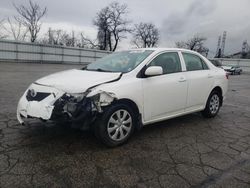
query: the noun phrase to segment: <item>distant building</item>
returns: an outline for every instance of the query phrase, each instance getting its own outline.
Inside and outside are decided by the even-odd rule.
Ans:
[[[242,53],[241,51],[242,58],[246,59],[249,58],[250,58],[250,48],[247,42],[247,40],[245,40],[242,45]]]
[[[240,52],[235,53],[230,55],[225,56],[225,58],[230,58],[237,59],[241,59],[242,57],[242,53]]]
[[[239,52],[229,55],[225,56],[225,58],[241,59],[250,59],[250,48],[247,42],[247,40],[245,40],[242,45],[242,50]]]

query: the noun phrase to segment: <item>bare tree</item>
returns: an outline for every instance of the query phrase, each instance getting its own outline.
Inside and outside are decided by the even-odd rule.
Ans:
[[[110,26],[111,22],[110,17],[110,11],[109,7],[106,7],[101,10],[101,11],[97,13],[96,18],[94,20],[94,26],[95,24],[98,28],[98,31],[97,38],[100,48],[100,50],[108,50],[108,47],[111,36]]]
[[[205,44],[204,43],[207,39],[204,37],[197,35],[196,35],[190,39],[189,40],[185,42],[185,41],[176,42],[176,47],[180,48],[184,48],[199,52],[200,53],[207,56],[209,51],[209,49],[203,45]]]
[[[23,5],[20,5],[18,6],[14,4],[14,6],[19,15],[20,16],[15,17],[15,18],[18,22],[23,24],[24,26],[28,28],[30,35],[30,40],[31,42],[35,42],[37,38],[37,36],[40,31],[41,27],[41,23],[40,21],[42,17],[46,14],[47,10],[47,8],[41,8],[39,4],[36,3],[29,0],[29,4],[27,6]]]
[[[134,27],[133,38],[132,42],[139,48],[142,47],[146,48],[147,47],[153,47],[158,43],[159,37],[159,31],[154,24],[150,23],[139,23],[141,24],[136,24]]]
[[[28,29],[20,22],[18,22],[18,21],[14,19],[8,18],[7,21],[7,26],[4,26],[4,30],[11,35],[14,40],[20,41],[24,41],[26,38],[28,33]]]
[[[79,47],[86,48],[92,48],[90,49],[100,48],[99,44],[97,44],[96,40],[93,40],[88,37],[87,37],[82,33],[80,33],[80,42],[78,44]]]
[[[55,30],[51,30],[51,28],[49,28],[48,34],[49,40],[49,44],[60,45],[61,39],[63,34],[63,30],[59,29]]]
[[[186,44],[187,43],[183,41],[179,41],[175,43],[176,47],[179,48],[188,48],[189,49]]]
[[[4,33],[2,33],[2,32],[4,28],[4,21],[6,20],[3,19],[1,20],[0,21],[0,39],[4,39],[8,37],[9,36]]]
[[[65,32],[66,31],[64,31],[60,29],[55,29],[55,30],[50,28],[49,29],[41,41],[41,43],[55,45],[64,45],[61,42],[62,37]]]
[[[69,46],[73,47],[75,46],[83,48],[90,48],[95,49],[99,48],[99,46],[96,40],[93,40],[88,37],[85,36],[83,32],[79,33],[76,34],[76,37],[75,35],[75,31],[70,32],[72,33],[67,33],[66,31],[59,29],[56,30],[49,28],[48,32],[40,42],[44,44],[59,45]]]
[[[128,9],[126,4],[122,4],[121,6],[118,2],[113,2],[110,4],[111,14],[111,31],[113,35],[114,41],[114,45],[112,51],[115,51],[117,47],[118,43],[122,38],[126,38],[125,34],[128,32],[131,32],[131,29],[128,28],[128,23],[129,25],[130,21],[123,17],[127,16],[128,12]]]
[[[69,46],[71,46],[72,48],[73,44],[73,41],[71,35],[67,33],[64,31],[60,37],[59,42],[60,45]]]
[[[72,47],[76,46],[77,42],[76,38],[74,37],[74,33],[76,32],[72,31],[71,33],[67,33],[66,31],[58,29],[59,30],[54,30],[50,28],[49,29],[47,33],[44,37],[40,42],[44,44],[59,45],[68,46]]]
[[[104,8],[99,12],[98,12],[96,17],[94,21],[94,26],[95,24],[98,28],[98,33],[97,38],[99,42],[100,49],[104,50],[115,51],[119,42],[121,39],[126,37],[125,34],[132,31],[128,27],[130,21],[125,18],[128,12],[127,8],[128,9],[126,4],[120,4],[117,2],[113,2]]]
[[[60,43],[66,46],[73,47],[75,46],[76,41],[74,33],[74,31],[72,31],[71,34],[70,34],[66,32],[63,33],[60,39]]]

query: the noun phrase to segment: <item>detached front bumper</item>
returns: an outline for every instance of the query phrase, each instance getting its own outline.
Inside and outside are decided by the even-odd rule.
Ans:
[[[17,108],[17,118],[19,122],[19,123],[23,124],[26,119],[29,118],[36,118],[46,120],[50,120],[51,117],[54,109],[54,103],[65,93],[61,91],[54,88],[39,85],[35,84],[32,84],[29,88],[24,94],[19,101]]]

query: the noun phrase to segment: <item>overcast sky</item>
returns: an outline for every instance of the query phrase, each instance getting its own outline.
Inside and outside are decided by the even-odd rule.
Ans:
[[[127,4],[129,9],[129,17],[134,23],[143,22],[153,22],[160,30],[160,34],[161,38],[159,46],[162,47],[174,47],[176,41],[187,40],[195,34],[199,34],[208,38],[206,44],[210,49],[210,53],[212,54],[216,51],[216,47],[218,36],[222,34],[224,30],[227,31],[227,37],[225,53],[228,54],[239,51],[241,50],[242,42],[247,39],[250,43],[250,0],[164,0],[124,0],[118,2]],[[88,36],[95,39],[96,33],[96,29],[92,23],[93,19],[98,11],[114,0],[42,0],[36,1],[42,6],[47,6],[48,10],[46,17],[42,20],[43,24],[42,29],[43,33],[47,31],[49,27],[56,29],[83,31]],[[12,3],[19,4],[27,3],[29,0],[0,0],[0,19],[15,15],[16,13]],[[119,44],[119,49],[124,49],[130,46],[129,40],[125,40]]]

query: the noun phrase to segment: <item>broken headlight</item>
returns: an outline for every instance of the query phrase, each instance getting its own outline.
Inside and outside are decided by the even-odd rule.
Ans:
[[[71,102],[75,102],[76,103],[81,102],[86,95],[85,93],[81,93],[79,94],[70,94],[69,93],[70,97],[69,101]]]
[[[81,93],[79,94],[69,94],[65,95],[67,96],[67,98],[63,107],[64,111],[69,113],[71,114],[75,112],[77,108],[77,107],[84,98],[86,95],[85,93]]]

